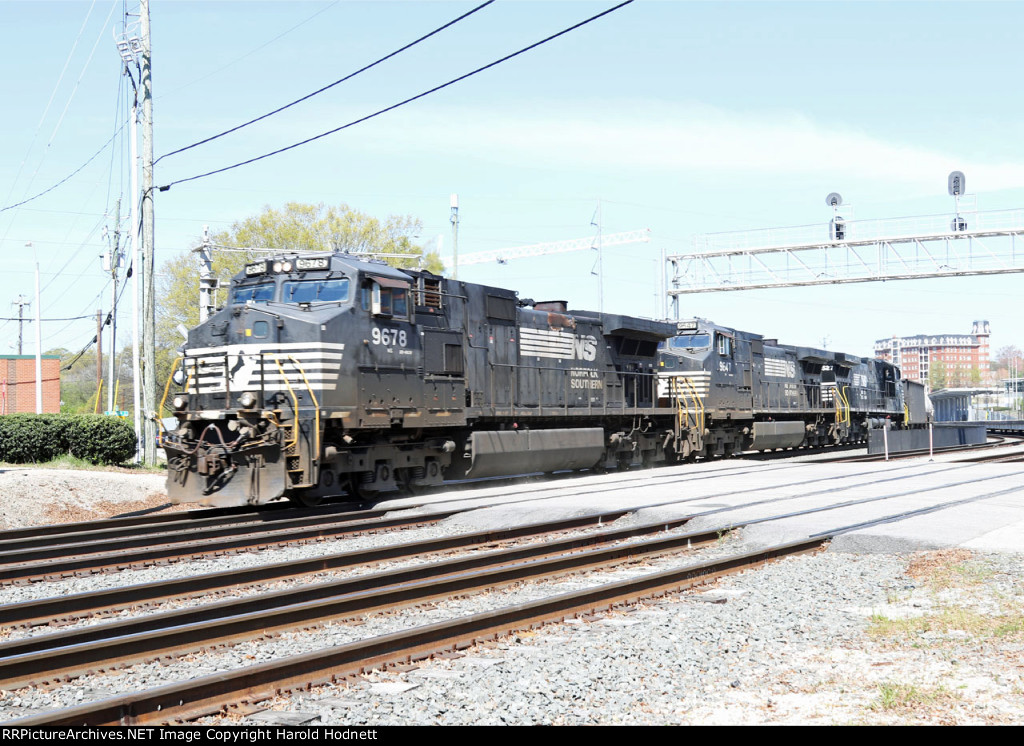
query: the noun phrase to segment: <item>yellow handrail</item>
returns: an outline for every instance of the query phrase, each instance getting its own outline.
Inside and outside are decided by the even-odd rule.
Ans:
[[[298,361],[293,355],[288,357],[298,369],[306,385],[314,406],[315,418],[315,444],[314,459],[319,458],[320,450],[320,437],[319,430],[320,422],[319,407],[318,402],[306,375],[302,367]]]
[[[165,384],[165,388],[158,412],[162,414],[165,408],[166,399],[168,395],[171,382],[179,364],[185,359],[181,355],[175,359],[170,373]],[[188,381],[187,379],[185,388],[186,394],[188,390]],[[188,379],[191,380],[191,374]]]
[[[678,376],[674,376],[670,379],[670,392],[673,396],[675,400],[677,411],[677,420],[679,424],[680,433],[685,428],[689,428],[689,404],[687,394],[682,388],[682,377]]]
[[[157,424],[163,436],[166,436],[167,432],[163,425],[162,415],[165,408],[165,403],[169,392],[170,384],[177,369],[179,363],[183,361],[185,357],[179,356],[175,360],[172,366],[171,372],[165,385],[165,389],[161,400],[160,407],[155,414],[153,419]],[[190,373],[185,382],[185,389],[186,395],[192,378]]]
[[[685,385],[689,387],[695,403],[695,425],[698,429],[700,435],[703,436],[704,424],[704,409],[702,400],[697,391],[695,386],[688,376],[683,379]]]
[[[293,390],[281,363],[277,356],[270,353],[265,353],[272,357],[276,364],[280,372],[293,401],[293,437],[292,442],[286,445],[286,449],[294,447],[298,441],[298,405],[297,398]]]

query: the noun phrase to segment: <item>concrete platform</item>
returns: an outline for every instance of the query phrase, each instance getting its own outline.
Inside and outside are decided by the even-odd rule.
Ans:
[[[1024,554],[1024,464],[982,464],[956,463],[948,456],[857,464],[831,464],[795,459],[756,461],[737,459],[608,474],[576,475],[572,477],[486,485],[434,494],[427,508],[410,507],[424,498],[400,498],[384,503],[397,511],[423,512],[447,506],[470,506],[500,499],[503,504],[463,513],[448,520],[453,530],[484,530],[629,507],[636,512],[622,521],[647,523],[687,515],[697,516],[688,525],[693,529],[719,529],[760,520],[743,528],[742,538],[753,548],[839,531],[830,548],[837,552],[898,552],[955,547]],[[815,508],[808,515],[773,517]]]

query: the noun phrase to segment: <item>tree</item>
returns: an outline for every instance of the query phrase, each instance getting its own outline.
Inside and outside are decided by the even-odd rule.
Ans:
[[[410,216],[390,216],[382,221],[343,204],[336,206],[289,203],[279,210],[267,205],[261,213],[237,222],[229,230],[210,236],[214,246],[237,248],[267,248],[285,251],[343,251],[417,255],[424,251],[414,241],[422,229],[422,222]],[[156,343],[158,398],[162,395],[163,383],[170,374],[177,350],[183,341],[179,327],[192,328],[199,323],[198,262],[191,252],[165,262],[159,275]],[[247,263],[266,256],[266,252],[237,252],[213,251],[213,271],[224,289],[216,297],[222,302],[229,280]],[[408,268],[420,266],[439,274],[444,268],[435,251],[420,257],[413,256],[409,258],[385,257],[385,261],[393,266]]]
[[[98,387],[96,381],[96,349],[95,344],[81,354],[62,348],[47,350],[44,355],[60,355],[61,401],[61,412],[77,414],[107,411],[108,391],[108,367],[109,357],[105,354],[103,358],[103,382],[98,408],[96,401]],[[119,352],[115,362],[117,366],[115,385],[115,410],[129,410],[132,400],[131,359],[132,351],[129,345]]]
[[[94,411],[96,392],[95,368],[96,352],[94,347],[78,357],[76,352],[61,348],[46,350],[45,355],[60,355],[61,401],[61,412],[70,413],[85,413]],[[73,362],[71,368],[65,371],[65,366]]]
[[[933,360],[930,365],[928,375],[928,385],[933,392],[947,388],[948,373],[946,363],[941,360]]]
[[[996,373],[997,378],[1019,377],[1024,374],[1024,354],[1016,345],[1008,345],[1000,348],[997,352],[993,364],[993,369]]]

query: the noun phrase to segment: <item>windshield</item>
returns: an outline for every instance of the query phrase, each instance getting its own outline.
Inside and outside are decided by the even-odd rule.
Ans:
[[[274,283],[264,283],[262,284],[237,287],[232,291],[231,302],[234,304],[243,304],[247,302],[254,302],[265,303],[272,300],[274,295],[275,287]]]
[[[692,335],[683,335],[675,337],[670,340],[670,346],[673,348],[705,348],[710,347],[710,335],[706,334],[696,334]]]
[[[326,280],[311,280],[291,281],[283,283],[282,301],[294,303],[329,302],[342,302],[348,300],[349,288],[349,280],[345,278]]]

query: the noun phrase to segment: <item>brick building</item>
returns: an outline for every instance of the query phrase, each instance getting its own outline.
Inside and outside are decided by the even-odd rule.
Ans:
[[[0,414],[29,413],[36,413],[36,390],[35,355],[0,355]],[[47,413],[56,413],[60,411],[61,404],[60,391],[60,355],[43,355],[41,360],[42,380],[42,412]]]
[[[989,344],[990,326],[987,321],[974,321],[970,335],[918,335],[907,337],[895,337],[875,341],[874,356],[900,366],[903,377],[927,383],[934,363],[941,362],[945,367],[945,375],[949,386],[991,386],[994,382],[994,373],[991,369]]]

